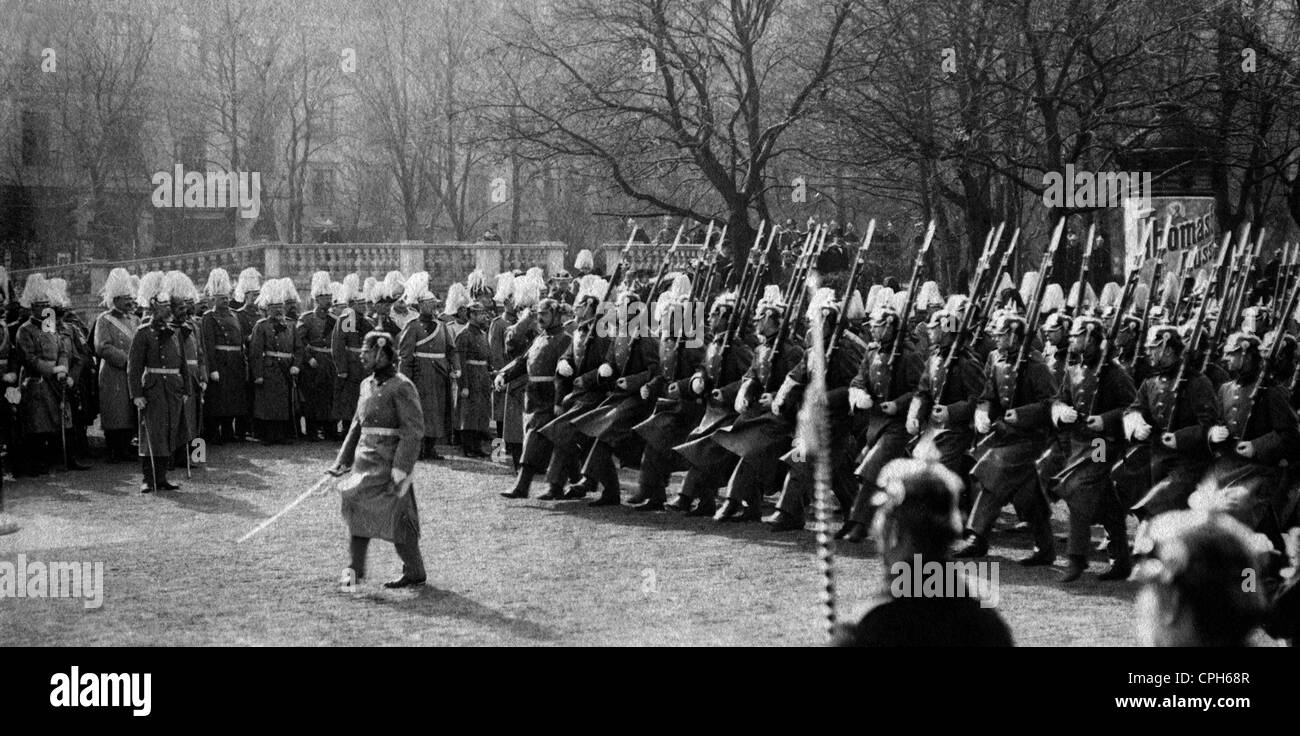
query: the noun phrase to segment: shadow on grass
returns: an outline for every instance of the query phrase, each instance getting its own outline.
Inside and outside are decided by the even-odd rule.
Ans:
[[[438,619],[450,618],[501,631],[509,635],[536,641],[555,641],[559,637],[550,629],[529,620],[508,615],[484,605],[455,591],[440,589],[429,584],[399,598],[390,597],[391,593],[378,593],[366,597],[371,601],[392,606],[405,612]]]
[[[262,519],[266,514],[256,506],[249,502],[220,495],[210,491],[199,491],[184,489],[180,491],[155,491],[155,497],[174,503],[178,506],[196,513],[231,515],[248,519]]]

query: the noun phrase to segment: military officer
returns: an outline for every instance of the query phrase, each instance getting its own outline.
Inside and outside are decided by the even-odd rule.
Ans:
[[[313,440],[318,439],[338,440],[335,416],[332,405],[336,373],[332,345],[332,340],[336,319],[330,311],[333,300],[330,276],[325,270],[313,273],[311,284],[311,296],[315,308],[300,317],[297,327],[304,351],[304,364],[300,382],[307,438]]]
[[[162,490],[179,490],[178,486],[167,480],[167,472],[171,469],[174,452],[186,442],[185,411],[185,393],[188,382],[188,368],[182,346],[172,320],[172,299],[165,287],[165,275],[160,272],[150,272],[141,278],[136,302],[147,307],[148,318],[135,333],[129,354],[127,368],[130,395],[140,415],[140,435],[139,450],[143,479],[141,491],[147,493]]]
[[[418,317],[406,324],[398,338],[399,371],[416,386],[424,418],[423,434],[419,460],[442,460],[436,448],[438,442],[447,438],[450,432],[446,419],[451,401],[452,383],[452,367],[457,359],[455,342],[447,325],[434,318],[439,299],[428,287],[429,275],[424,271],[413,274],[407,281],[404,293],[405,302],[418,311]]]
[[[105,310],[96,319],[94,330],[94,353],[100,360],[98,374],[100,423],[105,435],[105,441],[109,462],[120,462],[134,459],[130,441],[136,430],[136,414],[129,391],[126,370],[131,341],[141,322],[134,313],[134,292],[128,272],[121,268],[114,268],[106,279],[102,293]]]

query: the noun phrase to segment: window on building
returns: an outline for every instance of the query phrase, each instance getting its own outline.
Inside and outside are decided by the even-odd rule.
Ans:
[[[50,133],[51,125],[49,113],[30,111],[23,111],[22,116],[22,161],[25,166],[44,166],[50,163],[51,156]]]

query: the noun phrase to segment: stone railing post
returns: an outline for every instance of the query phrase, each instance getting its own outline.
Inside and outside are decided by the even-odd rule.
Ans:
[[[565,262],[567,254],[567,244],[556,241],[546,241],[541,244],[546,246],[546,268],[548,276],[559,272],[565,269]]]
[[[602,247],[605,258],[605,277],[607,278],[614,273],[621,261],[622,244],[607,244]]]
[[[280,278],[282,266],[281,261],[282,251],[281,244],[275,243],[267,243],[264,248],[264,263],[263,278]]]

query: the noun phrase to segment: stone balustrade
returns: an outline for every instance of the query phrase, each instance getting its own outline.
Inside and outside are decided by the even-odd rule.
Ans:
[[[631,246],[626,256],[632,272],[641,271],[657,271],[671,245],[656,245],[637,243]],[[669,258],[668,271],[690,272],[701,255],[704,247],[702,244],[680,244]],[[623,250],[627,243],[610,243],[600,246],[605,258],[605,276],[612,274],[617,265],[623,260]]]

